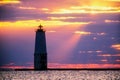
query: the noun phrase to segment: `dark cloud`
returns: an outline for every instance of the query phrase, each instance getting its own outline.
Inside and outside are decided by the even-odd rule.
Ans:
[[[15,20],[15,17],[14,12],[15,12],[13,7],[9,6],[0,6],[0,21],[8,21]]]

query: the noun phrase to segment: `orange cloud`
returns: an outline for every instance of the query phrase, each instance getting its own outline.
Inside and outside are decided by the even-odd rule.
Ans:
[[[32,7],[21,7],[20,5],[19,9],[30,9],[33,10],[38,8]]]
[[[120,24],[120,21],[118,20],[105,20],[106,24],[107,23],[117,22],[115,23],[119,22]]]
[[[98,56],[108,57],[115,56],[120,56],[120,54],[99,54]]]
[[[69,19],[73,19],[77,17],[47,17],[53,20],[60,20]]]
[[[46,11],[50,10],[47,8],[41,8],[41,10]]]
[[[73,13],[71,14],[76,13],[89,13],[93,14],[96,13],[94,14],[99,13],[119,13],[120,11],[120,7],[115,7],[109,6],[111,7],[105,6],[92,5],[90,6],[74,6],[66,8],[57,9],[49,13],[54,14],[68,14]]]
[[[0,5],[9,4],[16,4],[21,3],[20,0],[1,0],[0,3]]]
[[[114,44],[116,45],[112,45],[111,47],[117,50],[120,50],[120,44]]]
[[[80,31],[76,31],[73,33],[77,34],[86,35],[90,35],[92,33],[90,32]]]

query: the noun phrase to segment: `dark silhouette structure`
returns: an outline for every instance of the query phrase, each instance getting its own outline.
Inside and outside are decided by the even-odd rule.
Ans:
[[[47,70],[47,54],[46,43],[45,30],[44,32],[43,27],[44,26],[40,25],[36,32],[35,45],[34,59],[34,69],[37,70]]]

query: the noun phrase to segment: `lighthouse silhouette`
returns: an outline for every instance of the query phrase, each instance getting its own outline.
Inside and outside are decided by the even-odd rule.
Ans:
[[[37,70],[47,70],[47,54],[46,43],[45,30],[44,30],[42,25],[41,24],[37,27],[39,27],[36,32],[35,42],[35,46],[34,57],[34,69]]]

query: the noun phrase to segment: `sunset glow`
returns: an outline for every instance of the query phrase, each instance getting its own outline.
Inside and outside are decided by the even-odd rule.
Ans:
[[[111,66],[115,68],[119,68],[120,66],[119,64],[65,64],[53,63],[49,63],[49,68],[111,68]]]
[[[48,63],[48,68],[49,68],[53,69],[51,68],[55,69],[54,68],[56,69],[59,68],[57,69],[61,68],[68,69],[66,68],[71,69],[79,69],[92,68],[90,69],[94,68],[92,69],[96,68],[95,69],[99,68],[103,69],[101,68],[107,68],[105,69],[109,68],[107,69],[112,68],[119,68],[120,66],[120,64],[66,64],[52,63]],[[31,66],[18,66],[14,65],[10,66],[10,65],[7,66],[8,65],[0,67],[1,68],[5,68],[18,69],[27,69],[25,68],[29,69],[33,69],[35,67]],[[104,61],[106,61],[105,59]],[[117,61],[118,61],[118,60],[117,59]]]
[[[34,44],[35,40],[35,32],[39,25],[43,25],[43,28],[46,32],[47,49],[48,55],[48,60],[49,68],[120,68],[120,43],[119,32],[120,18],[119,20],[120,12],[120,0],[62,0],[64,1],[56,0],[4,0],[0,0],[0,45],[0,53],[1,51],[0,57],[0,61],[2,61],[0,65],[0,67],[19,68],[25,68],[23,67],[30,68],[28,67],[33,68],[33,65],[31,65],[25,64],[28,62],[33,63]]]

